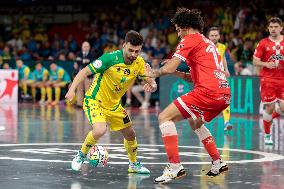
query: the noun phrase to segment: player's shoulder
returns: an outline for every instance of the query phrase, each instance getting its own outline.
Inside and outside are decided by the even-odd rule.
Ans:
[[[145,62],[145,61],[143,57],[139,55],[138,57],[137,55],[136,61],[141,64],[144,64]]]
[[[123,57],[122,53],[123,54],[122,50],[115,50],[117,51],[107,52],[109,53],[104,53],[101,57],[101,58],[103,61],[103,62],[105,61],[115,63],[115,62],[119,62],[123,61]]]
[[[267,45],[270,41],[269,37],[268,37],[261,39],[258,43],[258,45]]]
[[[218,48],[225,49],[226,47],[226,45],[222,43],[218,42],[217,45]]]

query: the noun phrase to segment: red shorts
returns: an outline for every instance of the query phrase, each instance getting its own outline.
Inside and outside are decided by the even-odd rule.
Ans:
[[[201,117],[204,122],[209,122],[214,118],[221,112],[229,106],[231,97],[230,94],[220,94],[212,96],[210,96],[203,92],[196,89],[174,100],[174,103],[181,113],[185,119],[191,117],[195,120],[199,117]]]
[[[272,103],[277,101],[278,100],[284,101],[284,79],[277,79],[261,78],[260,81],[260,90],[261,100],[264,104],[268,103]]]

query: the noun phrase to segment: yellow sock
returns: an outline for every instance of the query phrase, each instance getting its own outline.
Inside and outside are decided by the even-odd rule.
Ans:
[[[41,92],[41,101],[45,101],[46,91],[47,90],[43,87],[40,88]]]
[[[57,103],[60,99],[61,92],[61,88],[60,87],[56,87],[55,90],[55,100]]]
[[[229,106],[224,110],[223,111],[224,123],[227,123],[230,119],[230,106]]]
[[[128,140],[124,139],[124,146],[128,154],[128,159],[129,157],[130,162],[135,163],[133,162],[137,162],[137,154],[138,146],[136,138],[135,139],[134,141],[126,141]]]
[[[87,135],[83,144],[82,143],[81,151],[86,155],[91,147],[95,145],[97,143],[97,139],[96,141],[93,136],[92,131],[90,131]]]
[[[26,95],[27,95],[27,84],[25,83],[22,84],[23,94]]]
[[[36,88],[32,87],[34,88],[31,89],[32,97],[35,101],[36,97]]]
[[[51,87],[47,87],[46,89],[47,95],[47,99],[50,103],[52,100],[52,88]]]

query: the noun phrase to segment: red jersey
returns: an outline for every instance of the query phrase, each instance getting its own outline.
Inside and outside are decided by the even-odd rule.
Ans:
[[[277,42],[273,41],[268,37],[263,39],[262,39],[257,46],[254,53],[254,56],[260,59],[261,61],[266,62],[276,62],[278,65],[278,67],[271,69],[264,67],[261,69],[260,73],[260,77],[270,78],[279,79],[283,79],[284,77],[284,37],[281,42]]]
[[[201,34],[197,33],[198,34],[190,34],[184,37],[180,42],[177,47],[177,49],[173,56],[185,61],[190,68],[190,71],[194,86],[196,88],[208,94],[230,94],[230,91],[226,76],[225,75],[224,69],[220,54],[219,54],[217,49],[213,42],[208,39]]]

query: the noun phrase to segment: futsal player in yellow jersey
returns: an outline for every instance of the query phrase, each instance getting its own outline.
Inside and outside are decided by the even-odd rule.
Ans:
[[[31,86],[34,81],[33,74],[31,72],[29,67],[25,65],[23,61],[21,59],[17,59],[16,61],[16,65],[19,73],[19,85],[20,87],[23,91],[24,97],[29,97],[28,92],[28,87]]]
[[[230,75],[228,68],[227,63],[225,56],[226,47],[224,44],[220,43],[219,42],[220,36],[220,32],[219,28],[215,27],[211,27],[208,31],[208,37],[216,46],[221,57],[222,57],[222,61],[224,66],[224,69],[226,73],[226,76],[229,77]],[[232,129],[232,125],[230,122],[230,106],[229,106],[224,110],[223,111],[224,123],[225,127],[224,130],[230,130]]]
[[[59,103],[61,92],[61,88],[63,88],[71,82],[71,79],[67,71],[63,68],[59,66],[54,63],[51,63],[50,66],[49,77],[49,81],[47,81],[45,85],[46,85],[47,99],[47,104],[51,103],[51,105],[56,105]],[[55,99],[52,103],[52,89],[54,89],[55,93]]]
[[[90,89],[86,92],[83,107],[83,108],[88,119],[92,126],[92,130],[88,133],[80,150],[72,161],[72,170],[79,171],[90,148],[95,145],[98,141],[106,132],[109,126],[111,131],[119,131],[124,137],[124,145],[128,155],[129,161],[129,167],[128,172],[146,174],[151,173],[148,169],[141,165],[136,159],[138,147],[136,137],[131,120],[127,113],[122,106],[120,101],[122,97],[135,81],[138,76],[142,78],[147,82],[144,86],[145,91],[150,92],[154,92],[157,88],[157,84],[153,79],[146,77],[145,71],[148,73],[150,69],[149,65],[145,63],[142,57],[138,55],[141,51],[143,40],[142,35],[135,31],[129,31],[126,35],[123,49],[108,53],[103,54],[101,57],[91,63],[79,72],[74,79],[73,82],[66,95],[67,100],[71,101],[75,95],[75,91],[79,83],[83,81],[88,75],[92,74],[96,75]]]
[[[34,77],[34,83],[32,85],[32,96],[35,102],[36,100],[36,89],[39,88],[41,93],[41,98],[39,102],[40,104],[44,104],[45,99],[46,95],[45,83],[47,82],[49,74],[48,70],[42,66],[43,65],[39,62],[37,62],[35,66],[35,69],[33,73]]]

